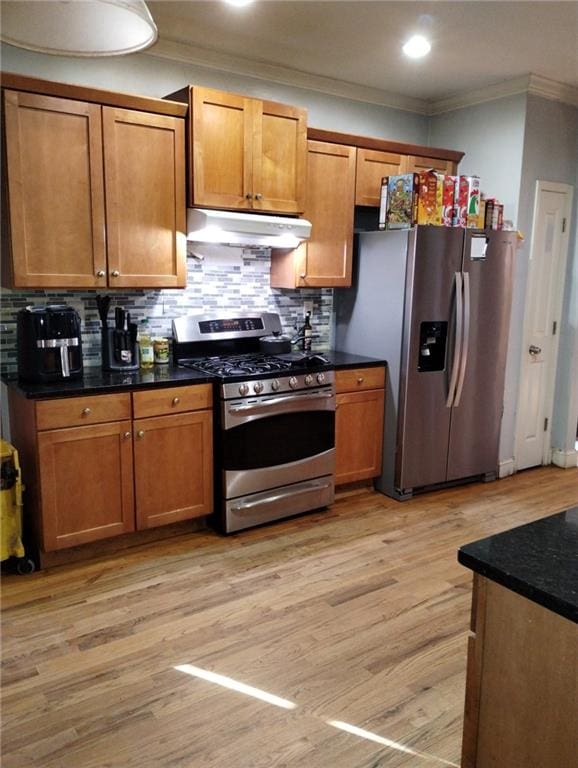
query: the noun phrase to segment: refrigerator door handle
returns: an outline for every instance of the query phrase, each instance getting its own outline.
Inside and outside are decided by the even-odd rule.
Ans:
[[[458,379],[458,373],[460,369],[460,362],[462,347],[463,321],[463,302],[462,279],[462,272],[458,272],[454,273],[455,283],[456,307],[455,311],[456,323],[452,368],[448,390],[448,395],[446,403],[446,408],[451,408],[454,403],[456,386]]]
[[[458,383],[454,406],[459,406],[461,400],[464,384],[467,365],[469,352],[469,342],[471,303],[470,296],[470,277],[468,272],[463,272],[464,311],[463,340],[462,351],[460,357],[460,367]]]

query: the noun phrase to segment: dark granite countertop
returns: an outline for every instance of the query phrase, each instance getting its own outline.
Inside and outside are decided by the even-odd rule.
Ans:
[[[15,389],[24,396],[31,399],[51,398],[109,393],[127,390],[174,386],[212,382],[217,380],[205,373],[172,365],[156,366],[152,369],[133,372],[104,372],[98,367],[85,367],[83,378],[66,381],[59,381],[43,384],[19,382],[16,374],[2,375],[2,381],[10,387]],[[321,352],[314,351],[310,354],[321,354],[329,361],[322,369],[342,369],[385,365],[386,361],[332,350],[325,350]]]
[[[458,550],[458,560],[461,564],[578,624],[578,506],[568,510],[463,546]]]

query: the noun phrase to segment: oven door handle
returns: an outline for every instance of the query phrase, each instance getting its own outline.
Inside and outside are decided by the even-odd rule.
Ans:
[[[287,498],[310,493],[316,491],[325,490],[331,487],[331,483],[319,484],[312,484],[298,489],[288,489],[282,492],[270,495],[265,498],[252,502],[239,504],[231,507],[232,511],[237,512],[247,511],[258,507],[267,505]]]
[[[335,396],[331,393],[321,393],[313,395],[292,395],[273,398],[259,402],[243,405],[234,405],[229,407],[228,412],[232,415],[258,412],[282,405],[297,403],[302,404],[309,403],[316,400],[326,400],[331,399]]]

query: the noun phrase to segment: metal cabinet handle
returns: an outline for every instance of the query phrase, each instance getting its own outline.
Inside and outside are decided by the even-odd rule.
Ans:
[[[137,433],[137,437],[139,438],[143,438],[145,434],[144,430],[139,430]]]
[[[257,193],[256,195],[255,193],[255,199],[259,201],[263,199],[263,195],[261,193]]]
[[[300,279],[305,280],[307,275],[305,274],[307,273],[303,272],[300,275]]]
[[[105,271],[101,269],[102,270],[98,270],[96,274],[97,277],[101,278],[105,276]]]
[[[358,384],[362,384],[364,382],[364,378],[362,376],[358,376],[360,377],[357,377],[357,382]]]
[[[127,439],[131,437],[131,432],[127,431],[123,435],[125,439]]]
[[[528,350],[530,355],[534,356],[539,355],[542,351],[543,350],[539,347],[534,345],[530,345],[529,350]]]
[[[246,199],[249,200],[253,199],[253,197],[252,193],[246,193],[245,196]]]
[[[174,397],[172,400],[172,404],[175,405],[179,404],[180,402],[180,398],[178,397]]]
[[[82,410],[82,415],[87,416],[91,414],[91,408],[87,407]]]
[[[117,270],[113,270],[111,273],[111,276],[114,277],[118,277],[120,274],[121,273]]]

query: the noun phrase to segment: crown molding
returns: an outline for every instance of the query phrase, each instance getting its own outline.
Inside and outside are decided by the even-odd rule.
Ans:
[[[424,115],[428,114],[428,101],[405,96],[332,78],[310,74],[299,70],[238,57],[167,38],[159,39],[154,46],[139,54],[199,66],[205,68],[227,72],[294,87],[302,88],[361,102],[369,103]]]
[[[506,97],[525,93],[578,106],[578,89],[541,76],[530,74],[438,100],[426,100],[409,97],[328,77],[314,75],[295,69],[252,60],[200,47],[169,38],[161,38],[154,46],[138,54],[198,66],[206,69],[226,72],[293,87],[301,88],[365,103],[369,103],[428,116],[432,116]]]
[[[573,87],[538,75],[531,74],[529,78],[528,93],[544,98],[557,101],[576,106],[578,106],[578,88]]]

